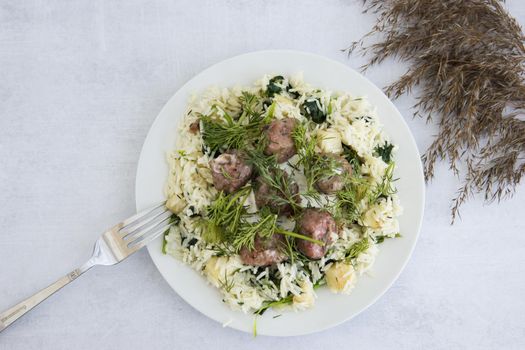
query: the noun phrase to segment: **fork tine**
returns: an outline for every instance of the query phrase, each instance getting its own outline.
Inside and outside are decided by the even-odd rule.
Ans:
[[[136,214],[121,222],[120,226],[125,227],[137,223],[137,221],[164,206],[165,206],[166,201],[164,201],[153,207],[149,208],[148,208]]]
[[[155,222],[158,222],[159,218],[164,218],[167,212],[169,217],[173,215],[170,213],[166,207],[164,210],[159,212],[154,215],[151,214],[154,212],[151,212],[143,219],[135,222],[129,225],[122,227],[119,232],[122,234],[123,239],[130,239],[130,237],[135,236],[137,232],[142,231],[146,229],[150,226],[156,226]]]
[[[160,225],[157,229],[152,232],[154,233],[149,233],[145,234],[133,241],[128,244],[128,248],[131,252],[135,252],[135,251],[140,249],[151,242],[168,229],[168,228],[172,225],[168,222],[163,225]]]
[[[122,240],[128,245],[133,242],[150,233],[155,230],[162,225],[169,224],[170,224],[171,218],[171,212],[170,215],[161,217],[156,220],[156,221],[151,223],[144,227],[135,231],[132,235],[128,235]]]

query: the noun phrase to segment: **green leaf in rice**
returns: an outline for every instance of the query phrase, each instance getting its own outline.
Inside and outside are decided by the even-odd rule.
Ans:
[[[374,149],[375,155],[382,158],[382,159],[385,163],[389,163],[391,161],[392,151],[394,147],[394,145],[385,141],[384,145],[380,146],[378,146]]]
[[[315,123],[320,124],[326,121],[327,114],[322,110],[321,100],[317,99],[310,98],[303,103],[302,108],[302,112],[307,118],[311,120]]]

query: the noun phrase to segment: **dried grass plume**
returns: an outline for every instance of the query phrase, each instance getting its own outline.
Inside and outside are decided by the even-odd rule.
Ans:
[[[452,223],[458,215],[458,208],[475,193],[482,192],[487,202],[499,201],[512,195],[525,173],[525,122],[523,118],[525,107],[525,57],[524,36],[519,25],[505,10],[500,0],[363,0],[367,10],[378,14],[378,19],[371,32],[347,49],[349,54],[357,50],[371,58],[363,70],[392,57],[408,62],[410,68],[398,80],[386,88],[386,93],[394,99],[410,91],[414,86],[419,86],[421,91],[414,106],[414,115],[426,118],[429,122],[434,119],[439,125],[439,133],[423,157],[426,181],[433,179],[436,160],[448,160],[451,170],[461,177],[463,182],[452,205]],[[460,175],[458,166],[462,161],[466,166],[466,173]],[[367,41],[373,36],[380,37],[379,42],[368,45]]]

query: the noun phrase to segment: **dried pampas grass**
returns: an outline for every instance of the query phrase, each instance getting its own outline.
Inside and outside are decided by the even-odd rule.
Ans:
[[[433,179],[435,162],[439,160],[448,160],[451,170],[462,177],[463,183],[452,205],[452,223],[458,215],[458,208],[476,192],[482,192],[487,202],[498,201],[512,195],[525,173],[525,121],[522,116],[525,106],[524,64],[525,60],[524,36],[519,25],[505,10],[500,0],[365,0],[366,10],[377,13],[379,17],[372,31],[348,49],[349,54],[357,50],[371,58],[363,70],[380,63],[390,56],[409,62],[409,70],[395,82],[386,88],[386,92],[392,99],[409,92],[418,85],[421,89],[414,107],[416,116],[426,117],[427,122],[436,119],[439,126],[439,133],[423,157],[426,180]],[[365,45],[368,38],[377,34],[381,34],[379,43]],[[461,175],[458,167],[461,161],[466,164],[466,173]]]

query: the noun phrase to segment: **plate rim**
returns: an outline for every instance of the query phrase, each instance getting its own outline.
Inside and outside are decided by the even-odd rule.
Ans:
[[[419,159],[421,160],[421,155],[413,134],[402,114],[390,99],[381,89],[365,76],[356,70],[340,62],[325,56],[306,51],[286,49],[271,49],[267,50],[256,50],[229,57],[219,61],[205,68],[183,83],[164,104],[149,127],[148,131],[144,139],[141,149],[136,167],[135,178],[135,206],[137,211],[144,209],[139,205],[138,198],[138,176],[145,152],[145,147],[150,137],[152,130],[159,121],[159,116],[164,113],[171,101],[176,98],[179,92],[187,88],[194,79],[211,71],[217,66],[227,63],[229,61],[245,58],[251,56],[273,54],[289,54],[309,56],[315,59],[322,60],[329,64],[338,66],[343,69],[351,71],[359,75],[368,82],[369,82],[373,89],[383,97],[386,103],[397,112],[398,116],[402,123],[408,131],[410,145],[415,151]],[[274,334],[260,333],[261,335],[279,337],[296,336],[316,333],[324,331],[342,324],[357,316],[374,304],[388,291],[397,280],[406,267],[411,258],[420,236],[425,211],[426,195],[426,189],[422,162],[419,161],[417,165],[418,179],[417,187],[421,196],[420,211],[420,215],[417,222],[415,236],[408,252],[401,266],[387,285],[361,309],[353,314],[336,321],[328,322],[324,325],[310,331],[296,332],[289,334]],[[221,324],[221,320],[209,314],[205,313],[191,303],[184,297],[178,293],[165,276],[165,272],[161,269],[152,252],[152,244],[148,245],[148,253],[155,266],[165,281],[176,294],[186,303],[203,315]],[[245,333],[245,330],[233,326],[229,328]]]

